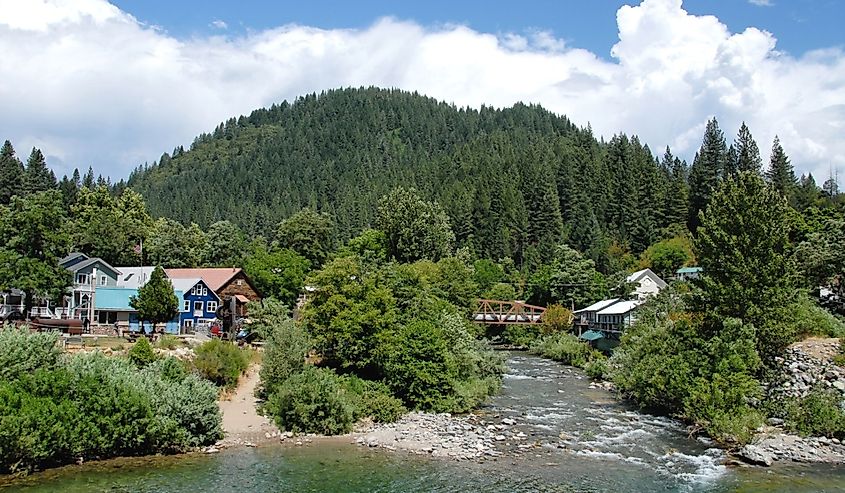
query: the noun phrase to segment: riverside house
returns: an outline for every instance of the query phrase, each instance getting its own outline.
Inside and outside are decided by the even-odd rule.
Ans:
[[[205,284],[217,297],[220,303],[228,303],[234,298],[236,316],[246,316],[246,303],[261,300],[261,295],[242,268],[232,268],[189,268],[165,269],[167,276],[172,280],[184,279],[188,280],[201,279]]]
[[[172,279],[171,281],[180,300],[180,311],[179,318],[181,329],[190,330],[196,328],[205,328],[216,319],[216,312],[220,305],[220,299],[204,280],[199,278],[191,279]],[[180,298],[179,293],[183,293]]]

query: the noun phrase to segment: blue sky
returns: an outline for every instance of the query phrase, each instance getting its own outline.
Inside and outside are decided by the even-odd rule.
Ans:
[[[41,149],[58,175],[93,166],[96,172],[119,179],[143,162],[151,162],[229,118],[309,93],[340,87],[373,86],[402,88],[461,106],[507,107],[519,102],[539,104],[608,139],[618,132],[636,135],[658,153],[668,145],[676,154],[690,161],[700,145],[706,120],[716,116],[730,142],[745,120],[766,159],[776,134],[799,172],[813,172],[822,182],[832,168],[845,177],[845,40],[840,22],[845,16],[845,0],[643,0],[399,1],[133,0],[0,0],[0,109],[0,140],[9,139],[24,159],[34,146]]]
[[[499,33],[538,30],[549,31],[571,46],[587,49],[605,58],[610,58],[610,49],[618,40],[615,13],[620,6],[638,2],[613,0],[524,0],[518,1],[453,0],[403,1],[371,0],[350,2],[333,0],[288,1],[256,0],[111,0],[114,4],[142,21],[162,27],[176,37],[204,36],[225,31],[213,25],[215,21],[225,21],[229,33],[240,33],[250,30],[262,30],[292,23],[324,28],[364,28],[385,15],[426,25],[461,24],[482,32]],[[715,15],[734,32],[740,32],[751,25],[777,34],[778,48],[799,56],[809,50],[843,45],[842,23],[845,18],[845,0],[757,0],[757,4],[747,0],[686,0],[683,5],[688,12],[699,15]]]

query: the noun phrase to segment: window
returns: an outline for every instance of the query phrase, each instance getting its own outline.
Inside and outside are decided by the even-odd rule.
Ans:
[[[189,319],[184,321],[183,325],[187,328],[193,327],[193,320]]]
[[[194,301],[194,312],[202,312],[203,310],[203,302],[201,301]]]
[[[242,279],[238,279],[236,282],[237,287],[238,286],[242,286],[243,285],[243,281]]]
[[[86,274],[77,274],[76,277],[76,283],[79,284],[88,284],[88,277],[90,277]]]
[[[100,285],[103,286],[107,285],[107,277],[105,276],[101,276],[100,279]]]
[[[208,294],[208,292],[207,287],[203,286],[201,288],[201,296],[207,296]]]
[[[183,312],[187,312],[190,311],[190,302],[189,300],[185,300],[183,306]]]
[[[213,313],[217,311],[218,305],[216,301],[208,301],[206,304],[207,310],[205,311]]]

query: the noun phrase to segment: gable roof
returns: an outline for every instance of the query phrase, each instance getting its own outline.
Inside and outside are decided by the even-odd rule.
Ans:
[[[202,283],[208,286],[207,282],[200,278],[178,278],[176,279],[171,279],[171,282],[175,291],[180,291],[185,294],[188,294],[193,287],[198,283]],[[209,287],[210,294],[219,300],[219,296]]]
[[[71,253],[59,260],[59,264],[66,267],[65,263],[66,264],[70,264],[74,263],[74,261],[78,262],[78,259],[85,260],[89,258],[88,256],[80,252],[71,252]]]
[[[117,280],[117,287],[138,288],[146,284],[155,268],[155,266],[132,267],[126,266],[115,267],[122,273]]]
[[[603,309],[621,300],[618,298],[614,298],[612,299],[608,299],[599,301],[582,309],[578,310],[572,313],[576,313],[592,311],[598,311]]]
[[[182,279],[202,279],[210,289],[216,292],[218,291],[237,275],[242,272],[242,268],[178,268],[174,269],[165,269],[166,273],[171,280]]]
[[[649,268],[637,271],[628,276],[626,280],[630,283],[638,283],[642,277],[648,276],[655,280],[656,284],[661,288],[667,287],[667,283],[663,280],[655,273]]]
[[[117,275],[115,276],[120,276],[121,272],[100,258],[97,257],[93,258],[88,258],[85,260],[71,265],[65,268],[73,272],[77,272],[84,268],[98,263],[105,267],[111,271]]]
[[[606,308],[598,312],[597,315],[621,315],[629,312],[636,308],[645,302],[642,300],[631,300],[629,301],[622,301],[609,306]]]

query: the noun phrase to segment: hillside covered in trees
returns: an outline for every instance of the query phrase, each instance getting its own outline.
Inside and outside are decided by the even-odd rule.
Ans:
[[[155,163],[134,170],[127,184],[143,195],[153,216],[164,216],[205,228],[219,220],[230,220],[246,232],[270,237],[277,223],[306,206],[331,216],[338,241],[344,241],[374,223],[378,199],[397,186],[415,187],[426,199],[439,201],[447,213],[459,247],[464,245],[480,258],[512,258],[516,265],[530,270],[554,257],[554,247],[562,241],[587,254],[605,272],[617,271],[616,259],[629,253],[636,256],[656,242],[695,229],[698,211],[704,208],[720,178],[745,168],[764,171],[756,142],[744,125],[730,147],[714,119],[709,123],[700,154],[690,167],[667,148],[658,154],[633,136],[616,135],[608,142],[597,140],[589,127],[581,127],[538,106],[517,105],[506,109],[463,109],[409,92],[371,88],[335,90],[282,103],[221,124],[210,134],[199,135],[188,150],[178,148]],[[796,207],[805,208],[820,202],[821,191],[810,176],[797,180],[779,141],[773,144],[780,167],[771,174]]]

